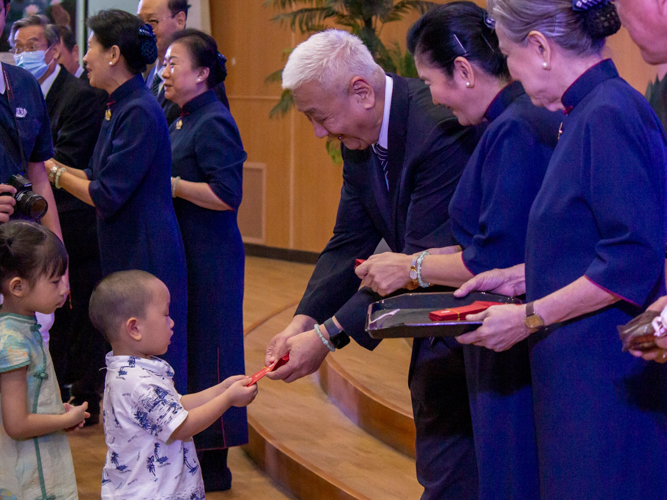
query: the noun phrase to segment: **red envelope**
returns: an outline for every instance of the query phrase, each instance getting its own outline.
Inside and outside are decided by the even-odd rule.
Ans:
[[[355,270],[367,260],[363,259],[355,259],[355,264],[354,268]]]
[[[466,316],[470,314],[476,314],[484,311],[490,307],[496,305],[503,305],[502,303],[483,301],[475,301],[474,303],[469,305],[442,310],[429,313],[429,317],[432,321],[455,320],[465,320]]]
[[[282,366],[289,361],[289,354],[287,354],[279,359],[275,361],[270,365],[261,369],[251,377],[251,381],[248,386],[254,385],[256,383],[268,373]]]

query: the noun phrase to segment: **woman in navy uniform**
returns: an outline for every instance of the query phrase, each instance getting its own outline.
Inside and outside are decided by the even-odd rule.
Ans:
[[[557,141],[561,115],[533,105],[519,82],[511,82],[505,58],[500,52],[493,22],[482,8],[471,2],[452,2],[429,11],[411,29],[408,35],[408,49],[414,53],[419,76],[429,85],[434,101],[450,107],[463,125],[489,123],[461,178],[449,207],[453,233],[460,246],[433,251],[434,255],[422,255],[421,277],[423,282],[458,287],[476,274],[496,268],[512,266],[524,262],[526,232],[530,207],[541,186],[543,177]],[[480,499],[539,498],[539,487],[529,366],[527,346],[524,341],[503,354],[473,345],[464,347],[466,371],[480,484]],[[409,285],[412,260],[420,255],[381,254],[371,257],[363,268],[358,268],[366,283],[385,294]]]
[[[490,14],[496,19],[499,41],[513,76],[521,81],[534,102],[549,109],[564,111],[562,133],[529,216],[525,265],[478,275],[461,289],[461,294],[472,289],[494,290],[511,294],[526,290],[528,305],[493,307],[473,317],[484,325],[460,340],[500,351],[527,337],[529,343],[542,499],[667,499],[667,400],[665,367],[623,353],[616,326],[626,323],[664,292],[666,140],[660,122],[644,98],[620,78],[612,61],[601,57],[606,37],[619,30],[620,24],[613,4],[606,1],[534,0],[493,0],[489,2]]]
[[[175,34],[167,51],[163,74],[165,97],[181,107],[181,116],[169,127],[172,146],[172,195],[185,246],[188,274],[188,392],[198,392],[219,383],[228,377],[244,373],[242,304],[244,284],[244,249],[237,223],[237,212],[242,196],[242,167],[247,157],[235,122],[228,109],[217,99],[214,88],[225,78],[224,61],[213,38],[197,30],[187,29]],[[248,443],[246,408],[231,407],[219,421],[195,437],[207,492],[231,488],[231,473],[227,467],[227,448]]]
[[[168,286],[171,296],[170,314],[175,323],[170,348],[163,357],[175,368],[175,384],[179,392],[186,392],[187,364],[186,328],[187,314],[187,283],[184,251],[178,224],[171,200],[170,181],[171,151],[166,121],[160,107],[144,84],[142,74],[148,64],[156,59],[157,50],[152,29],[135,16],[119,10],[105,10],[88,19],[88,25],[92,32],[88,42],[89,47],[85,59],[91,85],[106,90],[109,94],[106,116],[88,169],[80,170],[49,162],[48,168],[53,183],[96,208],[102,275],[124,270],[139,269],[152,273]]]

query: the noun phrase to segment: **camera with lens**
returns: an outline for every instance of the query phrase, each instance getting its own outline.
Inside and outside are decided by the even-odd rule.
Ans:
[[[6,193],[0,193],[0,195],[6,195],[13,196],[16,202],[14,209],[15,213],[36,221],[42,218],[48,212],[48,203],[46,199],[32,191],[32,183],[25,177],[21,175],[12,175],[6,184],[13,186],[16,190],[16,194]]]

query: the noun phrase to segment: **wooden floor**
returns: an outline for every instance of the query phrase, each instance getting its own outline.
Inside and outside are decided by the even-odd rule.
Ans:
[[[249,257],[246,262],[246,281],[244,307],[244,327],[247,329],[257,322],[299,300],[302,295],[314,266]],[[79,490],[80,500],[100,499],[101,476],[106,452],[102,425],[90,427],[69,435]],[[207,494],[207,500],[256,500],[262,498],[270,498],[274,500],[282,500],[294,498],[276,484],[256,466],[241,448],[231,448],[229,458],[229,466],[233,474],[233,489],[227,492]]]
[[[423,492],[415,477],[414,448],[414,424],[407,379],[411,350],[410,344],[401,339],[385,340],[372,354],[355,344],[328,357],[319,372],[290,384],[265,379],[259,383],[259,396],[248,409],[250,441],[245,447],[230,449],[229,465],[234,477],[232,491],[207,494],[209,500],[245,500],[267,498],[284,500],[417,500]],[[270,339],[288,325],[314,266],[257,258],[247,258],[244,312],[246,372],[253,373],[263,366],[265,348]],[[101,425],[70,434],[70,439],[81,500],[99,499],[101,473],[106,451]]]

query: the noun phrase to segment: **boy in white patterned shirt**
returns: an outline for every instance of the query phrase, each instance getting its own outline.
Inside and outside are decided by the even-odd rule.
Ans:
[[[144,271],[124,271],[110,275],[99,283],[92,294],[89,308],[92,323],[106,338],[114,349],[106,357],[107,370],[103,404],[104,433],[108,451],[103,473],[102,499],[204,500],[204,486],[192,437],[213,423],[231,406],[247,406],[257,395],[257,385],[246,386],[252,380],[244,375],[231,377],[219,384],[199,393],[181,396],[175,390],[172,380],[174,373],[169,363],[153,356],[164,354],[171,340],[173,322],[169,316],[169,290],[159,279]]]

